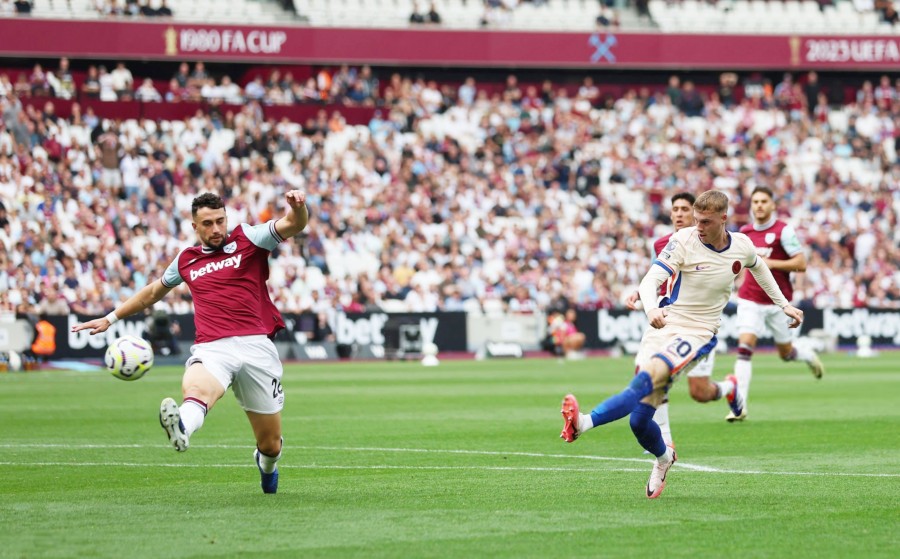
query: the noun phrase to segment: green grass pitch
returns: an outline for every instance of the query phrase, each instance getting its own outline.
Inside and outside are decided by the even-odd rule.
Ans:
[[[825,356],[828,373],[816,382],[803,365],[782,363],[774,355],[757,355],[747,423],[726,424],[726,403],[697,404],[689,399],[683,378],[672,389],[671,417],[679,458],[661,498],[650,502],[643,493],[652,463],[635,442],[626,419],[592,431],[571,445],[559,440],[561,396],[572,390],[586,409],[627,385],[633,371],[629,359],[448,361],[433,369],[410,362],[290,364],[286,369],[285,448],[278,495],[262,495],[252,455],[252,431],[230,392],[211,412],[188,452],[179,454],[167,446],[156,416],[160,399],[180,395],[181,367],[159,367],[137,382],[121,382],[107,374],[58,371],[0,374],[0,557],[359,557],[363,558],[494,557],[895,557],[900,509],[900,354],[888,353],[867,361],[834,354]],[[734,362],[731,356],[718,358],[715,376],[721,378]]]

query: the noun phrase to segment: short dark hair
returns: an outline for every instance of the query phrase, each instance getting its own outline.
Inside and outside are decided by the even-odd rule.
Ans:
[[[224,202],[220,196],[212,193],[204,193],[193,199],[192,206],[192,216],[196,216],[200,208],[220,209],[225,207]]]
[[[687,201],[689,205],[693,206],[696,200],[695,196],[688,192],[679,192],[671,197],[671,202],[673,205],[679,200],[683,200]]]
[[[767,186],[756,186],[751,193],[751,197],[757,193],[763,193],[767,195],[771,199],[774,201],[775,199],[773,191]]]

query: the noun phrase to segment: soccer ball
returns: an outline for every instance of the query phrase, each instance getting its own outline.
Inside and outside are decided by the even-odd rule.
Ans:
[[[154,361],[154,353],[149,342],[136,336],[126,335],[114,340],[107,349],[104,360],[107,370],[114,376],[123,380],[130,381],[139,379],[151,369]]]

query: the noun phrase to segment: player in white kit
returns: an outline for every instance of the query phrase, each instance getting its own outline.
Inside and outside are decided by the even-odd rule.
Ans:
[[[672,196],[671,201],[670,217],[674,231],[655,240],[653,244],[655,258],[661,253],[674,233],[682,229],[693,225],[693,205],[696,197],[687,192],[679,192]],[[666,445],[675,448],[669,417],[668,392],[664,399],[657,408],[653,419],[659,426]],[[714,364],[715,352],[710,352],[707,357],[703,359],[688,373],[688,377],[711,377]],[[661,286],[659,296],[667,300],[674,295],[679,295],[672,290],[680,285],[680,274],[676,274]],[[637,302],[641,299],[639,292],[635,291],[626,299],[626,307],[631,310],[638,310]],[[635,358],[635,375],[640,371],[640,364],[648,357],[638,354]]]
[[[667,446],[653,417],[668,388],[681,373],[686,373],[714,349],[722,310],[728,301],[737,275],[746,267],[770,297],[792,321],[791,327],[796,328],[802,321],[803,313],[784,298],[764,261],[757,257],[753,243],[744,234],[728,232],[725,228],[728,206],[728,197],[719,191],[707,191],[699,196],[694,205],[695,226],[683,229],[674,234],[640,284],[640,297],[651,327],[642,337],[640,353],[642,360],[640,370],[625,390],[606,399],[587,414],[581,414],[576,398],[571,393],[564,398],[562,409],[564,424],[561,437],[570,443],[589,430],[629,415],[631,427],[637,441],[657,458],[646,487],[647,498],[657,498],[665,487],[667,473],[676,460],[674,449]],[[688,377],[692,396],[699,401],[714,400],[726,396],[733,412],[739,414],[744,406],[734,376],[716,384],[707,377]],[[666,306],[660,307],[657,300],[660,285],[679,272],[682,280],[676,294]]]

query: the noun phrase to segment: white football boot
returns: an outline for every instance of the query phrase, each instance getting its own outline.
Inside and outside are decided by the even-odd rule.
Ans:
[[[179,408],[175,401],[171,398],[166,398],[161,402],[160,409],[159,420],[171,443],[178,452],[183,452],[187,450],[189,445],[189,440],[188,436],[184,431],[184,427],[181,421]]]

